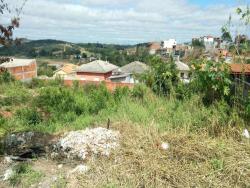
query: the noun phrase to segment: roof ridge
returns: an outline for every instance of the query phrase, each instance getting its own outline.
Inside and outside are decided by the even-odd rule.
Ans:
[[[106,71],[104,67],[99,63],[103,62],[105,61],[98,60],[98,66],[101,67],[102,70],[105,71]]]

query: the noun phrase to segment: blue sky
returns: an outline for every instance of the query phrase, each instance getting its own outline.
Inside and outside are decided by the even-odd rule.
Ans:
[[[143,42],[165,40],[171,38],[175,38],[179,42],[191,41],[192,37],[196,37],[204,35],[209,35],[220,36],[220,29],[226,22],[230,14],[233,14],[234,26],[232,29],[232,33],[243,32],[249,35],[249,28],[243,27],[235,14],[236,7],[246,5],[250,0],[170,0],[72,0],[29,0],[24,9],[21,19],[21,26],[16,32],[16,36],[34,39],[52,39],[65,40],[73,42],[95,42],[125,44],[133,44]],[[16,4],[19,0],[9,0],[12,4]]]
[[[235,0],[189,0],[189,2],[195,4],[203,6],[218,4],[235,4],[239,3]]]

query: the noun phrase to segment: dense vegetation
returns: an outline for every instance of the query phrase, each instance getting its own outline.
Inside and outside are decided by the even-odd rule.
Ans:
[[[217,132],[223,128],[236,125],[242,127],[247,126],[247,121],[249,106],[246,100],[245,105],[244,117],[241,116],[231,102],[234,94],[230,92],[230,87],[231,81],[224,64],[208,62],[205,70],[195,69],[192,84],[186,85],[180,83],[174,63],[165,63],[157,58],[151,60],[152,68],[150,72],[142,76],[142,80],[148,87],[142,85],[138,85],[131,91],[126,88],[119,88],[112,93],[107,90],[104,85],[97,86],[87,85],[83,87],[76,81],[73,88],[68,88],[63,86],[61,80],[57,80],[46,82],[34,79],[30,84],[24,84],[14,81],[6,75],[2,78],[3,82],[0,86],[0,101],[2,114],[10,112],[13,118],[8,119],[1,117],[2,126],[0,127],[2,135],[15,131],[31,129],[48,132],[56,132],[62,129],[75,129],[82,128],[97,121],[105,122],[109,118],[116,120],[123,119],[130,121],[147,125],[153,120],[159,129],[168,130],[174,128],[183,128],[194,131],[198,131],[205,128],[213,132]]]

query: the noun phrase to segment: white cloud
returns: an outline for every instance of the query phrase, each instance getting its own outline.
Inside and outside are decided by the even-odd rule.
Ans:
[[[44,38],[52,38],[62,40],[66,40],[74,42],[92,42],[121,43],[134,43],[147,41],[160,40],[170,38],[175,38],[180,41],[190,41],[192,37],[209,34],[215,35],[219,35],[221,26],[226,22],[230,13],[234,12],[235,7],[228,5],[201,7],[188,3],[187,0],[105,0],[71,0],[29,0],[25,7],[24,12],[21,18],[21,27],[16,31],[17,36],[35,39]]]

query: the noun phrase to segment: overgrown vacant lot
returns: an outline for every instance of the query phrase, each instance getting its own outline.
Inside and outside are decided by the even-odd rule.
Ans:
[[[120,148],[116,150],[108,157],[97,157],[93,160],[87,160],[83,163],[90,167],[89,171],[83,175],[67,177],[65,169],[69,168],[70,162],[61,169],[56,168],[60,161],[54,161],[41,159],[33,160],[24,172],[15,176],[14,182],[4,183],[4,186],[24,186],[36,186],[41,182],[45,182],[49,177],[54,175],[58,177],[58,181],[54,182],[53,186],[62,187],[195,187],[250,187],[250,146],[249,139],[242,137],[243,128],[249,128],[249,122],[243,120],[234,109],[229,107],[225,102],[218,102],[208,106],[204,105],[199,95],[194,95],[181,99],[177,99],[175,94],[165,97],[157,96],[143,85],[138,85],[131,92],[127,89],[118,89],[113,93],[108,92],[104,86],[97,87],[93,86],[79,87],[76,82],[73,88],[67,88],[61,85],[59,81],[44,83],[35,79],[30,85],[24,85],[17,82],[0,85],[0,103],[1,123],[0,130],[2,138],[11,133],[26,131],[34,131],[56,135],[73,130],[81,130],[87,127],[106,127],[107,121],[111,120],[110,129],[117,130],[121,133]],[[170,147],[164,151],[161,147],[161,143],[168,143]]]

